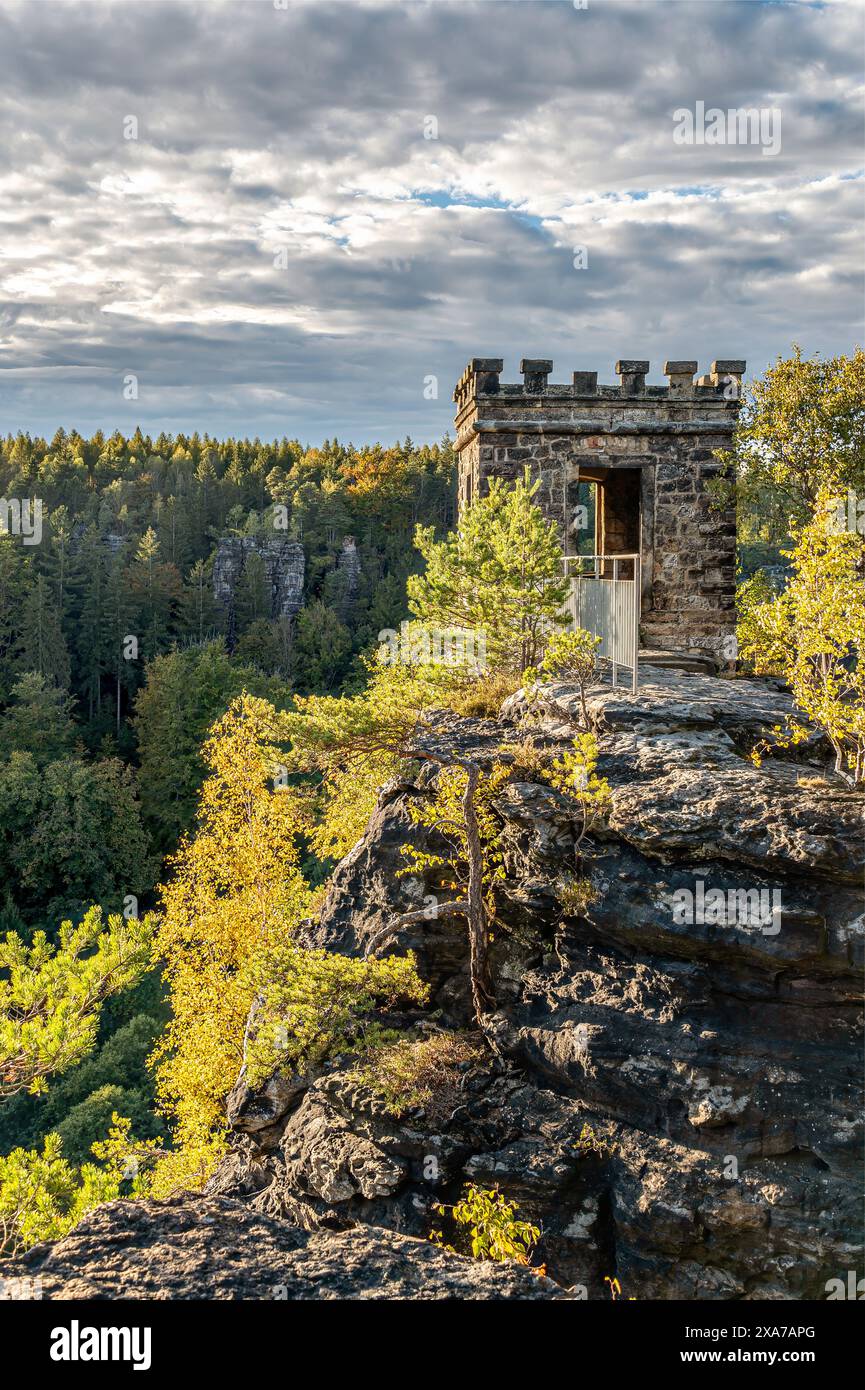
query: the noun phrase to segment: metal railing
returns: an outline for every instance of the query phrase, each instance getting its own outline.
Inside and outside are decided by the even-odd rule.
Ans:
[[[630,690],[637,691],[641,578],[640,555],[635,553],[564,556],[564,573],[571,579],[569,603],[574,628],[582,628],[601,638],[595,661],[601,669],[610,668],[612,685],[618,686],[620,672],[628,671]],[[578,567],[576,574],[570,567]]]

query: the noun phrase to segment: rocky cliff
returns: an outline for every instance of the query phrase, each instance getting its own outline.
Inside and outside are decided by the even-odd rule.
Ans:
[[[389,1296],[410,1278],[413,1298],[477,1295],[464,1261],[417,1243],[435,1222],[433,1202],[453,1202],[468,1181],[498,1185],[543,1232],[539,1255],[554,1283],[531,1276],[505,1293],[502,1281],[521,1277],[484,1264],[487,1297],[604,1297],[609,1276],[637,1299],[822,1299],[828,1282],[861,1265],[861,1221],[857,1191],[862,1131],[860,1050],[864,799],[829,779],[820,739],[754,768],[747,752],[788,707],[788,697],[764,682],[720,679],[648,668],[638,695],[597,688],[588,700],[613,801],[606,827],[592,837],[582,863],[596,896],[584,912],[561,907],[561,876],[573,867],[576,829],[572,805],[540,779],[513,782],[499,799],[507,873],[498,890],[498,926],[493,949],[498,1049],[462,1067],[457,1101],[442,1114],[416,1109],[396,1120],[347,1064],[307,1078],[281,1077],[252,1094],[240,1079],[230,1100],[235,1146],[203,1197],[181,1205],[193,1230],[212,1210],[243,1233],[256,1220],[269,1241],[288,1241],[301,1290],[303,1261],[342,1268],[335,1296]],[[314,939],[338,951],[358,954],[387,920],[427,900],[432,912],[396,937],[394,949],[413,948],[434,992],[430,1010],[415,1025],[430,1030],[471,1026],[462,924],[436,916],[437,880],[399,877],[400,846],[421,833],[408,819],[411,801],[430,795],[430,770],[415,780],[388,784],[363,838],[337,870]],[[525,716],[543,748],[566,747],[573,736],[577,693],[557,684],[531,714],[514,698],[497,722],[441,717],[440,740],[489,763]],[[110,1295],[126,1288],[102,1222],[141,1223],[158,1244],[178,1210],[128,1204],[120,1215],[92,1217],[44,1263],[58,1290],[70,1287],[69,1241],[76,1241],[78,1275]],[[370,1295],[368,1259],[398,1272]]]
[[[354,536],[344,536],[342,543],[342,547],[337,560],[337,571],[341,578],[342,589],[338,605],[343,617],[357,596],[361,572],[361,564],[356,542]]]
[[[220,539],[214,557],[212,578],[214,598],[229,614],[230,629],[238,586],[251,554],[261,558],[264,597],[269,607],[268,616],[274,620],[291,618],[302,607],[305,561],[303,545],[296,541],[250,537],[229,536]]]
[[[506,825],[507,877],[499,892],[500,929],[494,948],[501,1058],[474,1065],[463,1078],[463,1101],[445,1123],[415,1113],[399,1122],[348,1071],[336,1069],[299,1092],[279,1083],[253,1097],[240,1084],[231,1100],[239,1146],[212,1185],[264,1211],[309,1225],[371,1224],[418,1236],[429,1228],[432,1201],[452,1201],[467,1180],[498,1184],[544,1232],[540,1255],[554,1279],[603,1298],[605,1276],[617,1275],[626,1293],[639,1298],[820,1298],[827,1280],[856,1265],[860,1226],[856,1189],[862,1122],[859,1054],[863,800],[824,777],[824,751],[815,739],[797,763],[774,757],[756,769],[747,756],[754,741],[788,709],[788,697],[760,682],[649,671],[637,696],[599,689],[588,700],[613,798],[608,827],[594,838],[585,867],[598,896],[584,916],[569,918],[560,907],[556,883],[572,864],[575,831],[572,809],[549,785],[528,781],[510,786],[498,806]],[[437,883],[398,878],[401,845],[412,835],[407,804],[428,793],[428,772],[415,783],[387,786],[366,835],[337,871],[316,938],[333,949],[358,953],[387,920],[437,893]],[[433,916],[397,937],[397,949],[412,947],[435,991],[436,1027],[470,1022],[462,927]],[[523,712],[513,700],[502,722],[445,721],[441,736],[489,761]],[[535,736],[551,747],[572,738],[577,693],[550,686],[534,724]],[[737,910],[760,892],[771,913]],[[723,891],[724,913],[711,912],[712,889]]]

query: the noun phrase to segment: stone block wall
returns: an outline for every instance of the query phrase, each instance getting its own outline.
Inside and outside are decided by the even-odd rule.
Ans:
[[[550,384],[551,360],[521,361],[522,384],[502,383],[503,359],[474,358],[455,389],[460,508],[484,492],[491,476],[513,481],[528,467],[533,478],[540,480],[538,500],[546,515],[559,524],[567,554],[577,551],[573,520],[579,479],[599,483],[599,542],[609,554],[639,549],[642,563],[641,643],[648,648],[695,648],[717,653],[734,629],[735,509],[713,510],[706,484],[720,469],[714,451],[729,448],[740,404],[739,394],[744,360],[714,361],[710,373],[695,379],[697,362],[665,362],[666,387],[646,386],[648,361],[622,360],[616,364],[619,385],[598,385],[596,372],[575,372],[569,385]]]

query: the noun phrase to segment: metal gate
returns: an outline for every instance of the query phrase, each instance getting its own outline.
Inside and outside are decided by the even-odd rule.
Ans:
[[[603,671],[610,670],[613,686],[629,684],[632,691],[637,691],[640,602],[640,555],[631,553],[610,555],[564,556],[565,573],[570,579],[569,606],[574,628],[582,628],[601,638],[596,657],[598,667]]]

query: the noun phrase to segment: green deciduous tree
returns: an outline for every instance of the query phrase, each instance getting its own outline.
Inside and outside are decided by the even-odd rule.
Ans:
[[[156,947],[170,994],[172,1018],[152,1057],[161,1107],[172,1122],[177,1152],[163,1160],[154,1178],[160,1191],[202,1182],[222,1151],[225,1125],[225,1099],[242,1066],[245,1025],[256,990],[249,975],[254,962],[273,940],[292,933],[307,909],[308,893],[298,868],[297,834],[307,821],[297,795],[273,785],[281,764],[278,713],[265,701],[242,694],[215,725],[203,751],[209,773],[200,792],[197,829],[171,862],[174,877],[161,889],[162,917]]]
[[[133,771],[116,758],[87,763],[70,757],[48,764],[41,773],[29,753],[14,753],[8,763],[0,765],[0,858],[12,896],[22,908],[33,898],[54,914],[77,911],[87,904],[121,902],[127,895],[144,893],[152,883],[154,863],[142,824]]]
[[[849,488],[861,496],[865,493],[865,352],[857,348],[852,354],[823,359],[817,354],[807,359],[796,345],[791,356],[778,361],[748,388],[730,452],[718,453],[726,468],[713,488],[724,501],[735,485],[739,517],[740,541],[781,543],[790,535],[790,526],[807,521],[821,491],[845,496]]]
[[[828,504],[829,496],[821,496],[813,518],[797,529],[795,543],[788,553],[794,573],[785,591],[776,597],[750,603],[741,610],[739,637],[741,657],[758,673],[780,674],[789,682],[795,703],[804,717],[823,731],[835,752],[835,772],[855,787],[865,783],[865,540],[854,531],[839,530]],[[802,741],[807,735],[806,727],[794,719],[773,731],[776,747]]]
[[[129,1120],[138,1139],[156,1139],[159,1133],[159,1124],[148,1103],[148,1099],[139,1088],[125,1088],[111,1082],[106,1082],[69,1108],[57,1125],[55,1131],[61,1140],[65,1157],[72,1163],[83,1164],[87,1162],[93,1148],[109,1131],[114,1115],[121,1115]]]
[[[221,639],[160,656],[147,664],[145,685],[136,697],[134,725],[138,740],[140,764],[139,782],[143,816],[163,853],[175,845],[181,834],[191,826],[197,797],[206,770],[201,749],[212,723],[225,712],[233,699],[245,691],[280,704],[289,698],[288,688],[278,680],[269,678],[254,667],[230,659]]]
[[[443,1214],[449,1212],[456,1225],[467,1228],[467,1236],[472,1256],[477,1259],[529,1265],[532,1250],[539,1240],[541,1233],[539,1227],[518,1218],[517,1203],[508,1201],[498,1188],[484,1189],[467,1184],[461,1199],[450,1208],[438,1203],[434,1209]],[[442,1232],[434,1232],[433,1237],[437,1243],[443,1244]]]

